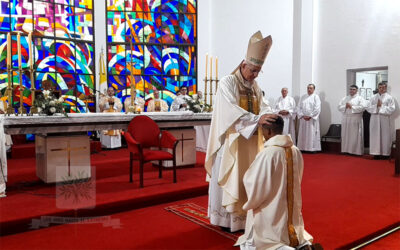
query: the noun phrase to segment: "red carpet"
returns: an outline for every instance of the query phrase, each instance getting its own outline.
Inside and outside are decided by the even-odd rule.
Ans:
[[[81,208],[75,213],[79,216],[94,216],[124,211],[191,197],[207,194],[208,185],[205,181],[205,171],[202,165],[197,164],[195,168],[188,168],[178,169],[177,173],[178,183],[172,183],[172,171],[168,170],[163,171],[163,178],[158,179],[158,168],[154,167],[149,164],[145,166],[144,182],[145,188],[139,189],[138,165],[134,167],[134,182],[129,184],[129,159],[127,149],[104,151],[99,154],[92,155],[92,166],[95,182],[93,199],[86,200],[80,204],[68,204],[67,208],[62,197],[56,196],[58,188],[53,184],[44,184],[36,177],[35,166],[35,159],[9,159],[9,181],[7,187],[7,198],[0,200],[0,229],[1,235],[9,234],[29,230],[32,219],[45,215],[60,216],[73,216],[76,208]],[[198,153],[198,163],[204,162],[204,153]],[[88,203],[95,207],[86,209]]]
[[[163,179],[157,179],[157,169],[150,166],[146,167],[145,180],[145,188],[139,190],[136,171],[134,184],[128,183],[128,153],[123,151],[107,151],[93,156],[92,162],[96,169],[96,208],[89,210],[79,209],[75,215],[73,208],[69,210],[56,208],[55,186],[41,184],[36,180],[34,168],[34,159],[16,160],[11,159],[9,164],[10,186],[7,198],[0,200],[0,222],[2,235],[13,232],[26,230],[33,218],[47,215],[68,216],[94,216],[112,214],[111,218],[122,218],[123,229],[115,229],[96,224],[64,225],[18,234],[6,236],[0,238],[2,248],[7,249],[23,248],[27,249],[74,248],[97,248],[176,249],[180,248],[225,249],[231,247],[232,241],[210,230],[164,210],[166,204],[144,209],[139,209],[128,212],[116,213],[142,207],[195,196],[207,192],[204,169],[200,166],[195,168],[179,169],[177,185],[172,183],[171,171],[166,171]],[[400,221],[400,179],[393,176],[394,163],[387,161],[374,161],[366,158],[326,154],[304,155],[305,165],[302,188],[303,198],[303,214],[306,228],[325,249],[348,249],[359,241],[369,239],[382,230],[390,228]],[[180,201],[171,205],[191,202],[207,208],[207,195],[184,202]],[[399,241],[388,241],[394,248],[385,249],[400,249]],[[377,242],[384,242],[394,236],[389,236]]]
[[[207,216],[207,208],[197,205],[194,203],[185,203],[183,204],[174,205],[164,208],[168,211],[187,219],[192,222],[209,229],[234,241],[235,242],[242,233],[229,233],[224,231],[218,226],[211,225],[208,217]]]

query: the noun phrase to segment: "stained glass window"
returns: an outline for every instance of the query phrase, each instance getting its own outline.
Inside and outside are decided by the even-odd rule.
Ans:
[[[94,41],[93,0],[0,0],[0,90],[4,99],[8,98],[4,94],[8,82],[6,70],[7,41],[6,37],[9,32],[21,32],[22,58],[22,68],[28,68],[29,52],[27,35],[32,32],[33,36],[32,40],[34,59],[34,80],[36,89],[43,89],[43,83],[49,84],[54,89],[60,91],[64,98],[66,107],[69,112],[86,112],[86,101],[90,110],[95,111],[93,96],[95,86]],[[19,80],[17,48],[17,35],[13,33],[12,38],[12,79],[15,90],[13,104],[16,109],[19,105]],[[31,101],[30,89],[31,85],[29,73],[25,72],[22,78],[25,89],[22,93],[24,97],[24,105],[29,108]]]
[[[162,90],[162,98],[171,104],[180,86],[187,86],[191,94],[196,92],[197,80],[197,0],[107,0],[107,20],[106,24],[107,34],[108,85],[114,87],[122,101],[131,94],[129,90],[132,81],[135,85],[138,93],[148,101],[152,98],[154,89]]]

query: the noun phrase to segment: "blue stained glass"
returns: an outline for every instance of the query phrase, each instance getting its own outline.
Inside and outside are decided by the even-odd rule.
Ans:
[[[162,52],[162,61],[164,66],[163,73],[169,75],[178,75],[179,73],[179,48],[177,47],[165,47]]]

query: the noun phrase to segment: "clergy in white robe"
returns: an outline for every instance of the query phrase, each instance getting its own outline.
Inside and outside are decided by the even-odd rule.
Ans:
[[[302,207],[301,184],[303,172],[303,159],[300,150],[293,143],[290,136],[281,134],[283,129],[283,120],[280,116],[277,120],[270,125],[263,125],[263,134],[266,141],[263,150],[257,154],[255,159],[245,174],[243,180],[248,200],[242,208],[247,211],[247,218],[245,232],[238,240],[236,245],[240,245],[242,249],[293,249],[306,244],[310,246],[312,240],[312,236],[306,232],[301,211]]]
[[[383,156],[385,157],[390,156],[391,152],[392,138],[392,133],[394,132],[394,128],[392,128],[390,123],[391,115],[395,110],[395,102],[393,97],[387,93],[387,87],[386,83],[378,83],[378,93],[371,98],[367,107],[367,111],[371,114],[370,123],[370,154],[376,156],[376,158]]]
[[[107,96],[104,96],[100,98],[99,102],[99,106],[100,112],[105,112],[103,113],[112,112],[121,112],[122,108],[122,104],[119,98],[115,97],[114,94],[114,88],[110,87],[109,87],[107,91]],[[121,137],[120,130],[108,130],[106,131],[102,131],[100,134],[100,140],[102,144],[102,147],[107,148],[116,148],[121,147]]]
[[[275,119],[276,115],[272,114],[272,109],[263,102],[261,91],[255,80],[259,72],[272,43],[271,36],[263,38],[261,32],[257,32],[250,40],[246,58],[239,66],[232,75],[225,76],[221,80],[216,94],[211,123],[210,135],[208,142],[205,166],[209,178],[209,198],[208,213],[211,224],[228,228],[231,232],[244,229],[245,225],[246,212],[241,208],[247,199],[242,180],[244,174],[264,142],[261,133],[256,133],[258,124],[263,124]]]
[[[133,106],[135,110],[134,112],[139,112],[137,113],[144,112],[144,110],[145,102],[143,98],[137,96],[137,94],[136,90],[134,90],[132,95],[131,96],[126,98],[124,102],[124,106],[125,112],[129,113],[129,109],[132,105]],[[132,98],[133,96],[133,100]]]
[[[307,94],[303,95],[300,100],[298,107],[297,116],[299,120],[299,129],[298,133],[297,146],[300,150],[313,152],[321,150],[319,117],[321,110],[321,102],[319,96],[314,93],[315,89],[315,85],[310,83],[307,87]]]
[[[288,95],[288,88],[284,87],[281,91],[282,96],[280,96],[275,104],[274,111],[277,114],[283,118],[284,122],[283,135],[290,135],[294,144],[296,143],[295,125],[294,120],[296,116],[295,114],[296,104],[294,98]]]
[[[188,110],[189,106],[188,107],[187,101],[192,98],[188,95],[187,94],[187,88],[186,86],[182,86],[179,91],[179,93],[174,100],[171,105],[171,111],[184,111]]]
[[[167,103],[167,102],[162,99],[160,99],[160,94],[158,90],[156,88],[153,92],[154,98],[148,102],[147,108],[147,112],[168,112],[169,107]]]
[[[364,134],[362,114],[365,109],[366,103],[364,98],[357,94],[358,88],[356,85],[350,85],[350,95],[343,98],[340,102],[338,106],[338,110],[342,113],[341,132],[341,153],[348,153],[356,155],[362,155],[364,150],[364,139],[363,132]]]

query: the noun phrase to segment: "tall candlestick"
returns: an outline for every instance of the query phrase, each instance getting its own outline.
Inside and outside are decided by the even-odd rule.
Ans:
[[[209,78],[208,77],[207,72],[208,74],[208,53],[206,53],[206,58],[205,73],[205,79]]]
[[[213,58],[214,57],[210,56],[210,79],[212,79],[212,62]]]
[[[21,68],[22,68],[22,61],[21,46],[21,37],[19,32],[17,35],[17,44],[18,60],[18,67]]]
[[[33,69],[33,57],[32,42],[32,32],[30,32],[28,36],[29,53],[29,63],[28,61],[30,69]]]
[[[216,66],[215,72],[216,70],[215,75],[216,73],[215,79],[218,79],[218,57],[216,57],[215,60],[215,68]]]
[[[11,37],[11,33],[8,33],[7,36],[7,67],[8,65],[11,69],[12,61],[12,50]]]

